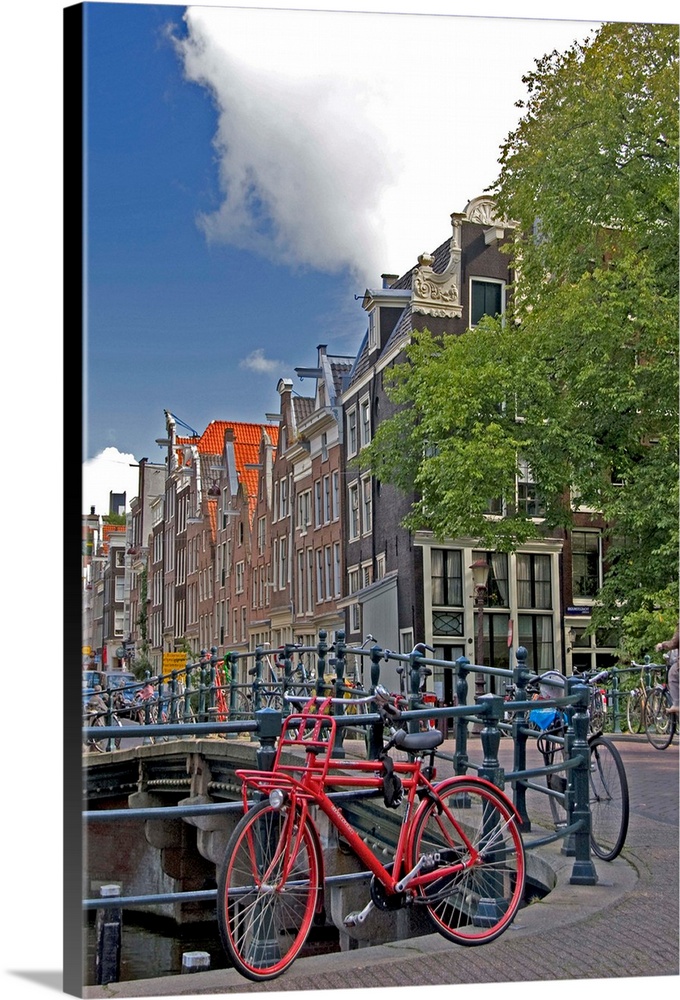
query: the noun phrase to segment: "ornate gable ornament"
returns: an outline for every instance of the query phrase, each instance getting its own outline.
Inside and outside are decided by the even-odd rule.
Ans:
[[[418,258],[418,265],[413,272],[411,312],[432,316],[448,318],[460,317],[463,313],[460,298],[461,268],[461,243],[460,239],[461,223],[464,217],[459,213],[453,213],[451,217],[453,233],[449,243],[449,259],[444,271],[438,273],[433,270],[434,257],[430,254],[421,254]]]
[[[486,196],[481,196],[469,201],[463,213],[452,213],[451,218],[453,233],[449,243],[449,259],[443,271],[435,272],[433,268],[434,258],[432,254],[421,254],[418,258],[418,265],[413,271],[411,308],[414,313],[446,318],[462,317],[462,307],[460,294],[461,276],[461,228],[463,221],[475,223],[483,227],[486,245],[503,238],[506,229],[511,228],[512,224],[498,218],[494,200]]]

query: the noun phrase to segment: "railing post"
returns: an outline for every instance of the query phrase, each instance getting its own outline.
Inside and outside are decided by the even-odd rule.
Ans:
[[[513,743],[513,771],[522,772],[526,770],[528,733],[521,731],[526,728],[527,718],[527,709],[514,713],[512,725]],[[527,701],[526,689],[531,673],[527,667],[528,650],[521,645],[516,651],[515,656],[516,664],[513,670],[513,680],[515,687],[515,701]],[[526,805],[526,785],[520,780],[514,785],[513,798],[515,806],[521,819],[520,828],[522,832],[530,832],[531,824]]]
[[[229,686],[229,714],[230,720],[234,721],[237,715],[238,693],[237,681],[238,673],[238,654],[234,652],[225,652],[224,656],[225,672],[225,677]],[[238,733],[228,733],[228,739],[238,739]]]
[[[591,820],[589,798],[590,770],[590,754],[587,740],[589,692],[589,687],[571,676],[567,681],[567,693],[578,695],[572,718],[573,728],[573,741],[570,740],[570,755],[580,756],[580,763],[570,772],[574,775],[573,784],[573,801],[569,789],[569,798],[574,804],[569,814],[569,822],[580,821],[580,828],[573,837],[575,859],[569,884],[595,885],[599,879],[591,857],[590,844]]]
[[[263,646],[257,645],[255,653],[255,676],[253,684],[253,703],[254,713],[258,712],[262,706],[262,692],[261,690],[263,682],[262,677],[262,664],[264,653]]]
[[[336,634],[335,651],[335,666],[336,672],[335,693],[336,699],[342,699],[344,695],[345,673],[345,632],[339,629]],[[345,752],[343,746],[344,728],[336,727],[333,756],[339,758],[345,758]],[[333,705],[334,715],[341,716],[345,714],[345,708],[343,704],[337,703]]]
[[[200,667],[199,696],[199,701],[198,722],[204,722],[207,717],[207,690],[208,686],[207,681],[207,665],[209,658],[206,650],[202,649],[200,652],[199,669]]]
[[[213,645],[210,650],[209,671],[210,682],[209,689],[209,697],[208,712],[211,720],[215,720],[215,711],[217,704],[217,648]]]
[[[420,700],[420,686],[421,678],[419,665],[422,658],[421,654],[416,652],[411,652],[410,659],[409,679],[410,683],[409,708],[415,710],[421,707]],[[420,726],[419,720],[410,720],[408,724],[409,733],[418,733]]]
[[[272,708],[261,708],[255,714],[255,718],[258,724],[257,736],[260,744],[256,752],[257,770],[269,771],[273,770],[273,765],[276,754],[276,740],[280,737],[282,726],[282,713]]]
[[[369,730],[368,755],[369,759],[377,759],[383,747],[383,723],[380,721],[370,725]],[[373,694],[380,681],[380,663],[383,654],[381,648],[376,644],[370,649],[371,661],[370,673],[371,681],[370,693]],[[372,711],[376,711],[375,703],[372,703]]]
[[[467,742],[469,721],[467,717],[459,714],[456,718],[456,738],[454,759],[456,775],[463,775],[467,773],[468,763]],[[470,671],[470,661],[464,655],[456,659],[456,686],[457,706],[467,706],[468,684],[467,678]]]
[[[168,717],[171,723],[174,723],[178,721],[178,716],[177,675],[177,671],[172,669],[169,683],[170,693],[170,699],[168,707]]]
[[[187,723],[191,721],[191,706],[192,684],[192,666],[189,662],[184,669],[185,674],[184,695],[184,701],[183,712],[184,722]]]
[[[96,921],[96,940],[95,979],[97,985],[104,985],[115,982],[119,982],[122,934],[122,912],[119,907],[108,907],[104,904],[102,908],[97,910]],[[103,898],[120,896],[120,886],[116,884],[109,884],[100,886],[100,894]]]
[[[319,698],[325,696],[325,682],[324,678],[326,670],[326,662],[328,649],[327,642],[327,632],[323,629],[319,631],[319,640],[317,644],[317,670],[316,693]]]
[[[484,715],[484,723],[480,736],[483,752],[483,762],[479,772],[480,776],[492,782],[502,790],[504,786],[504,769],[499,765],[498,753],[501,737],[498,723],[502,715],[504,701],[500,695],[486,694],[479,698],[477,704],[489,706]]]
[[[284,669],[283,676],[283,715],[286,716],[290,714],[293,709],[290,702],[285,701],[285,694],[290,691],[293,685],[293,669],[292,654],[295,647],[289,644],[285,644],[284,649],[284,654],[283,665]]]
[[[621,712],[620,708],[621,702],[621,693],[619,689],[619,671],[615,668],[610,669],[610,676],[612,680],[612,688],[613,732],[616,734],[621,732]]]

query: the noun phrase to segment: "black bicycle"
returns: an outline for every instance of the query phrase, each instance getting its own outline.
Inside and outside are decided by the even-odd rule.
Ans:
[[[629,823],[630,805],[628,784],[624,766],[620,753],[612,741],[600,733],[592,732],[587,737],[589,752],[589,799],[591,819],[590,843],[593,853],[603,861],[612,861],[619,855],[625,842]],[[566,717],[558,710],[552,710],[545,719],[537,740],[537,746],[547,767],[566,758],[565,737],[567,728]],[[568,780],[564,773],[557,772],[546,775],[551,813],[557,830],[566,827],[568,820],[567,800]]]

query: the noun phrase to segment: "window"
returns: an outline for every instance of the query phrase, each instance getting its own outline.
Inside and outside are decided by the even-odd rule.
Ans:
[[[314,576],[314,563],[313,548],[307,548],[306,567],[306,605],[305,609],[307,613],[312,613],[314,604],[313,596]]]
[[[529,517],[542,517],[544,513],[544,506],[539,495],[539,489],[534,480],[534,474],[525,460],[519,460],[519,473],[517,481],[517,510]]]
[[[526,647],[528,651],[528,662],[530,669],[538,672],[550,669],[554,667],[552,617],[547,615],[533,615],[519,614],[518,619],[518,644]]]
[[[387,553],[383,552],[376,555],[376,580],[383,579],[386,573],[386,554]]]
[[[279,545],[279,589],[284,590],[287,584],[288,573],[287,552],[287,540],[285,537],[281,537]]]
[[[307,528],[311,523],[311,491],[308,490],[298,495],[298,527],[302,533],[306,532]]]
[[[125,566],[125,553],[123,549],[117,549],[115,553],[115,567],[121,568]]]
[[[357,451],[357,412],[355,407],[347,413],[347,456],[353,456]]]
[[[239,593],[243,592],[244,586],[244,562],[238,562],[235,567],[236,573],[236,592]]]
[[[360,402],[360,423],[361,445],[362,447],[370,443],[371,437],[370,402],[367,397]]]
[[[358,539],[360,534],[359,505],[359,487],[356,482],[348,487],[349,503],[349,534],[350,540]]]
[[[373,581],[373,572],[372,561],[367,562],[362,564],[360,577],[361,583],[361,587],[364,588],[370,586]]]
[[[321,481],[317,480],[314,485],[314,522],[316,527],[320,526],[322,522],[322,504]]]
[[[332,520],[335,521],[339,518],[339,474],[337,470],[332,473]]]
[[[462,582],[462,554],[460,550],[437,549],[433,548],[431,552],[431,571],[432,605],[436,607],[463,607]]]
[[[117,577],[115,580],[115,602],[119,603],[124,601],[125,595],[125,581],[124,577]]]
[[[327,433],[323,432],[321,436],[321,460],[325,462],[328,458],[328,452]]]
[[[598,532],[573,530],[571,536],[572,558],[572,597],[593,599],[600,585],[600,537]]]
[[[508,557],[506,553],[478,551],[474,550],[472,554],[473,561],[484,559],[490,567],[487,582],[487,588],[486,605],[492,607],[509,607],[509,586]]]
[[[375,308],[369,313],[368,320],[369,325],[368,328],[368,348],[371,350],[378,346],[378,332],[379,328],[377,310]]]
[[[325,563],[325,591],[326,599],[330,599],[333,594],[333,566],[332,549],[330,545],[325,547],[324,551]]]
[[[551,584],[551,559],[549,555],[529,553],[518,553],[516,557],[517,577],[518,607],[525,608],[550,609],[552,605]]]
[[[266,541],[266,517],[261,517],[258,521],[258,550],[260,553],[264,552]]]
[[[472,279],[470,293],[470,326],[473,327],[477,325],[483,316],[488,315],[493,317],[503,314],[504,285],[502,281]]]
[[[288,516],[288,481],[286,478],[282,478],[280,482],[280,518],[282,519]]]
[[[331,520],[331,487],[330,476],[326,475],[323,480],[324,498],[324,523],[329,523]]]
[[[359,632],[361,627],[360,605],[356,602],[349,606],[349,628],[351,632]],[[359,568],[354,568],[348,571],[348,594],[351,595],[360,589],[359,582]]]
[[[324,599],[323,580],[323,553],[321,549],[316,549],[316,599],[317,603],[321,603]]]
[[[341,596],[341,546],[339,542],[335,542],[333,545],[333,591],[336,597]]]
[[[372,485],[370,477],[362,479],[362,517],[363,533],[368,535],[372,530]]]

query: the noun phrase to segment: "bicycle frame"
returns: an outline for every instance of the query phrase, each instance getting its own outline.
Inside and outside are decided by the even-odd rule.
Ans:
[[[464,828],[440,798],[438,791],[466,783],[466,777],[452,777],[435,786],[423,771],[421,755],[412,760],[393,761],[394,772],[400,776],[405,797],[405,807],[393,861],[388,868],[382,864],[345,818],[340,809],[328,798],[327,788],[375,789],[378,793],[384,785],[380,761],[350,760],[329,757],[334,745],[336,725],[333,715],[325,714],[334,699],[328,697],[313,711],[306,711],[311,702],[302,711],[287,717],[271,772],[238,769],[235,774],[243,781],[242,794],[245,812],[248,808],[248,789],[266,796],[278,789],[291,806],[290,817],[296,816],[298,831],[302,830],[310,808],[316,805],[345,839],[361,862],[391,894],[414,890],[474,865],[479,857]],[[409,857],[413,856],[413,838],[420,812],[428,807],[428,800],[435,800],[469,852],[468,861],[421,873],[418,860],[410,873],[404,870]],[[283,763],[282,754],[291,747],[306,749],[304,762]],[[476,782],[485,785],[498,794],[499,788],[484,779],[476,778]],[[518,823],[521,818],[509,799],[506,804]],[[294,738],[287,738],[286,733],[295,732]],[[416,796],[423,800],[416,804]],[[296,852],[291,849],[290,859]]]

